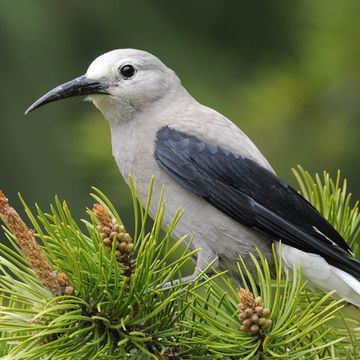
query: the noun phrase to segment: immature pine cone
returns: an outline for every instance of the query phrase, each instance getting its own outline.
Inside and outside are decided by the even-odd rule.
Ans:
[[[100,223],[97,225],[103,244],[110,253],[115,245],[115,251],[114,253],[117,259],[117,261],[124,265],[128,268],[126,275],[130,276],[134,272],[135,268],[135,263],[132,258],[134,247],[131,237],[126,231],[124,226],[119,224],[116,219],[111,217],[107,212],[106,209],[99,204],[95,204],[93,210],[94,213]]]
[[[240,303],[239,303],[238,307],[240,311],[239,315],[239,319],[242,324],[239,329],[248,333],[255,336],[260,336],[264,334],[272,325],[272,321],[269,317],[271,312],[269,308],[263,308],[262,300],[260,296],[254,299],[254,295],[247,289],[241,288],[239,292]]]

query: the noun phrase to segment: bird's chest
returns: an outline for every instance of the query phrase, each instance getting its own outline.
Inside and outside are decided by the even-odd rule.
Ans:
[[[177,237],[183,236],[185,233],[192,234],[199,226],[196,219],[191,215],[194,211],[201,212],[202,209],[195,210],[203,203],[200,201],[194,201],[194,196],[171,179],[160,167],[154,157],[155,140],[158,127],[154,128],[151,126],[142,128],[140,132],[130,123],[112,130],[112,138],[113,154],[119,169],[126,182],[129,182],[130,175],[140,194],[143,206],[147,199],[151,178],[154,177],[152,196],[149,210],[152,217],[156,214],[161,193],[163,192],[163,200],[166,206],[164,217],[164,225],[168,225],[179,208],[186,210],[181,222],[176,229],[174,235]]]
[[[138,126],[133,126],[137,124],[127,123],[112,128],[112,142],[113,154],[119,169],[126,182],[129,182],[129,176],[131,176],[139,191],[143,200],[147,200],[146,199],[152,175],[156,178],[154,193],[160,192],[157,185],[161,181],[162,172],[154,157],[154,149],[155,145],[156,129],[151,126],[143,126],[140,131]]]

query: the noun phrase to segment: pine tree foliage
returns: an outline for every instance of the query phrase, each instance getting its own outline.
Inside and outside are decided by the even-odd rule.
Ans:
[[[212,283],[208,284],[204,295],[193,293],[193,302],[191,306],[193,317],[185,320],[184,327],[190,331],[186,337],[191,347],[196,344],[202,344],[209,354],[209,358],[223,358],[227,356],[240,359],[251,359],[280,358],[286,356],[292,359],[316,359],[325,354],[330,354],[332,345],[336,344],[341,339],[335,338],[328,341],[327,333],[329,329],[324,326],[342,306],[339,301],[329,300],[330,294],[325,295],[313,302],[307,301],[299,306],[300,299],[307,296],[301,276],[301,272],[294,269],[289,273],[284,274],[281,259],[274,253],[276,261],[276,281],[271,280],[269,264],[259,251],[259,261],[254,255],[252,258],[257,270],[258,285],[254,282],[245,263],[240,259],[239,271],[246,288],[251,290],[255,297],[261,296],[262,301],[266,308],[271,310],[272,327],[260,335],[249,334],[239,330],[239,314],[238,310],[239,296],[230,282],[225,281],[225,286]]]
[[[360,232],[360,224],[359,201],[351,206],[351,199],[352,195],[347,190],[347,182],[345,178],[342,183],[339,170],[335,179],[331,179],[329,174],[324,170],[322,179],[318,173],[313,177],[299,165],[297,170],[292,169],[299,185],[301,194],[328,220],[347,242],[353,251],[356,258],[360,260],[360,242],[359,238]]]
[[[73,290],[71,294],[66,294],[66,288],[61,296],[55,296],[49,291],[45,290],[26,260],[22,255],[13,235],[6,229],[6,234],[16,250],[2,246],[0,263],[2,272],[1,281],[2,302],[0,323],[1,337],[1,353],[11,359],[82,359],[121,358],[129,354],[141,354],[145,356],[160,355],[171,341],[180,331],[176,324],[185,307],[184,302],[188,294],[188,284],[180,283],[165,287],[180,271],[184,264],[194,253],[185,248],[176,260],[168,260],[184,239],[170,246],[169,241],[173,229],[180,218],[180,213],[176,214],[165,235],[160,235],[160,229],[164,212],[164,205],[159,206],[154,225],[150,233],[146,234],[145,227],[148,208],[144,211],[136,205],[140,215],[141,229],[134,242],[135,268],[131,276],[127,275],[125,266],[118,262],[115,253],[115,246],[109,254],[102,245],[95,215],[89,209],[90,221],[83,221],[87,230],[84,234],[72,217],[66,203],[62,203],[57,198],[48,215],[38,208],[37,220],[25,205],[26,211],[38,236],[44,245],[48,257],[54,269],[61,269],[69,278]],[[117,222],[122,223],[119,216],[104,195],[97,191],[94,196]]]
[[[357,309],[349,313],[349,306],[327,294],[309,290],[301,274],[301,269],[284,270],[281,258],[281,243],[273,247],[275,270],[274,276],[267,261],[258,250],[251,256],[257,275],[250,274],[250,266],[239,257],[238,268],[242,289],[223,274],[215,271],[213,276],[207,275],[211,265],[193,281],[178,281],[196,250],[190,251],[191,240],[183,238],[175,242],[170,241],[172,232],[181,217],[181,211],[177,212],[165,232],[161,231],[165,208],[161,198],[152,228],[147,232],[148,215],[152,186],[151,182],[146,208],[141,208],[134,186],[132,190],[135,224],[134,233],[128,233],[111,201],[101,191],[94,189],[93,196],[97,204],[94,208],[87,210],[87,219],[76,223],[66,203],[56,199],[47,214],[37,206],[35,215],[24,202],[25,209],[34,232],[27,228],[13,209],[8,205],[4,196],[0,197],[0,216],[6,225],[3,230],[13,247],[0,244],[0,359],[224,359],[360,359],[360,317]],[[358,203],[352,206],[345,182],[341,182],[339,173],[334,182],[327,173],[313,177],[302,169],[294,170],[302,193],[333,225],[342,235],[359,259],[359,218]]]

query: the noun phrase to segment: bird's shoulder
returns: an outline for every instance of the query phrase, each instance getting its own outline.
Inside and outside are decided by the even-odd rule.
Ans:
[[[220,113],[213,109],[199,104],[196,104],[184,110],[180,114],[176,114],[170,118],[166,125],[170,128],[185,134],[196,137],[200,141],[217,146],[227,151],[239,154],[255,161],[268,170],[273,171],[270,165],[264,156],[251,139],[233,122]]]

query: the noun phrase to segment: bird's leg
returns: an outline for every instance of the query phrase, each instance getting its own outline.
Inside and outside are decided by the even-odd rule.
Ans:
[[[217,255],[212,251],[210,247],[207,246],[202,248],[199,252],[197,257],[197,261],[194,273],[192,274],[193,278],[194,279],[204,272],[205,268],[206,269],[208,270],[204,273],[207,275],[211,275],[213,273],[212,269],[214,269],[218,268],[218,262]],[[210,264],[211,264],[211,268],[208,268]]]
[[[212,268],[217,268],[218,264],[218,260],[216,258],[216,254],[209,248],[207,247],[200,250],[197,254],[197,260],[195,269],[193,274],[165,283],[164,288],[167,288],[175,284],[193,281],[198,278],[200,282],[204,281],[206,279],[200,274],[203,274],[205,269],[208,270],[204,273],[209,276],[212,275]],[[207,269],[210,263],[211,265],[211,268]]]

